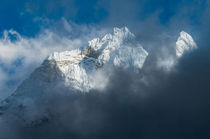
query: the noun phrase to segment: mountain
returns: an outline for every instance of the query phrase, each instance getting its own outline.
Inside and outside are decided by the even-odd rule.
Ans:
[[[112,74],[112,69],[116,68],[125,69],[130,69],[134,72],[138,72],[142,68],[147,57],[148,53],[136,39],[135,35],[129,31],[127,27],[122,28],[114,28],[113,33],[105,35],[102,39],[96,38],[88,42],[88,45],[71,51],[55,52],[45,59],[41,66],[36,69],[16,90],[10,97],[1,102],[0,107],[0,115],[7,116],[12,116],[16,118],[23,119],[27,123],[39,124],[48,119],[50,114],[46,112],[44,107],[35,108],[41,100],[48,98],[56,93],[60,93],[63,91],[67,90],[72,93],[79,92],[86,93],[93,89],[98,90],[105,88],[107,83],[109,80],[109,75]],[[196,48],[196,44],[195,43],[190,35],[182,31],[176,43],[176,51],[177,57],[181,57],[184,53],[186,51]]]
[[[87,47],[78,49],[71,51],[60,52],[60,53],[56,52],[50,55],[46,60],[51,63],[54,62],[61,73],[66,85],[80,91],[87,92],[91,89],[95,88],[96,82],[93,75],[96,70],[102,68],[107,65],[112,65],[116,67],[127,68],[133,67],[135,70],[141,69],[148,54],[143,48],[136,40],[134,35],[129,31],[127,27],[119,29],[120,28],[114,28],[113,34],[109,34],[105,35],[102,39],[96,38],[88,42],[89,43]]]
[[[6,111],[18,111],[16,116],[21,117],[26,113],[34,113],[32,107],[41,99],[48,95],[53,95],[52,92],[59,92],[63,89],[72,90],[69,92],[73,92],[77,91],[82,92],[87,92],[92,89],[103,89],[106,85],[108,79],[108,75],[113,67],[125,69],[132,68],[134,72],[141,69],[149,53],[137,42],[135,35],[130,32],[127,27],[123,28],[115,28],[112,34],[105,35],[102,39],[96,38],[88,42],[88,46],[83,48],[82,47],[78,49],[70,51],[59,52],[55,52],[45,59],[41,66],[36,69],[17,89],[13,94],[1,103],[0,108],[0,113],[4,113]],[[33,122],[33,118],[28,120]],[[39,117],[38,115],[35,117]]]
[[[180,35],[176,43],[176,53],[177,57],[181,57],[186,51],[191,51],[197,48],[197,46],[192,37],[187,33],[183,31],[182,32],[181,30]]]

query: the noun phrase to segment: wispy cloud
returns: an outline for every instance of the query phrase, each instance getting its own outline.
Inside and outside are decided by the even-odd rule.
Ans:
[[[84,25],[78,25],[68,21],[63,17],[58,23],[54,25],[54,28],[46,29],[42,30],[39,34],[32,38],[22,36],[14,30],[5,30],[0,40],[0,76],[1,76],[0,80],[1,84],[0,91],[0,98],[7,96],[16,88],[19,83],[23,80],[39,65],[40,65],[43,60],[51,53],[55,51],[61,51],[70,50],[84,46],[88,44],[88,40],[98,36],[102,36],[106,31],[105,29],[97,29],[97,27],[90,26]],[[60,30],[57,30],[58,25]],[[10,86],[8,85],[13,84]]]

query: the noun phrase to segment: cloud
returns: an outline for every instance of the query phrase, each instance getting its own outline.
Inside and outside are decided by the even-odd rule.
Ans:
[[[101,36],[107,31],[104,29],[97,29],[97,27],[88,26],[84,25],[79,25],[69,22],[64,18],[63,18],[53,26],[55,28],[44,29],[38,34],[33,38],[22,36],[17,32],[13,30],[5,30],[0,40],[0,60],[1,78],[0,99],[4,98],[10,94],[36,67],[38,67],[49,54],[56,51],[61,51],[70,50],[84,46],[88,45],[87,42],[95,37]],[[59,32],[57,27],[59,27]]]

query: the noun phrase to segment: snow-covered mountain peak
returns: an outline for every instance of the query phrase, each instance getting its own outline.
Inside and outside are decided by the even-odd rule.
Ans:
[[[171,71],[176,64],[178,63],[181,58],[185,53],[193,50],[197,48],[197,46],[195,42],[191,36],[187,33],[185,31],[181,31],[179,34],[179,37],[177,38],[176,45],[173,45],[173,50],[176,50],[171,52],[166,49],[163,49],[162,55],[163,56],[158,58],[157,65],[158,67],[164,69],[166,71]]]
[[[197,46],[193,39],[189,34],[184,31],[182,31],[181,30],[180,35],[176,43],[176,54],[179,58],[180,57],[185,53],[183,52],[188,51],[193,50],[197,48]]]
[[[108,65],[125,69],[128,68],[132,68],[135,70],[139,70],[141,69],[148,54],[143,48],[135,39],[135,35],[131,33],[127,27],[122,28],[114,28],[113,33],[111,34],[106,34],[102,39],[98,38],[94,38],[94,39],[88,42],[88,46],[79,48],[71,51],[57,52],[52,53],[44,62],[49,64],[42,65],[42,68],[49,68],[50,63],[52,63],[56,66],[56,70],[60,72],[59,75],[64,79],[65,85],[69,87],[83,92],[87,92],[91,89],[97,88],[96,82],[100,82],[96,79],[95,73],[103,69],[104,65]],[[36,73],[39,74],[41,73]]]
[[[106,34],[102,39],[98,38],[95,38],[89,41],[88,42],[88,46],[84,48],[77,49],[72,51],[56,52],[52,53],[47,59],[48,60],[52,60],[59,61],[63,59],[64,60],[71,59],[75,57],[79,57],[86,56],[93,57],[89,55],[92,53],[96,53],[101,54],[103,50],[112,48],[113,49],[117,49],[122,46],[121,45],[121,44],[126,43],[134,43],[135,41],[135,35],[129,31],[130,30],[126,27],[123,28],[114,28],[112,34]],[[124,47],[123,45],[122,47]]]
[[[113,48],[116,48],[120,46],[120,44],[131,41],[134,41],[135,37],[135,35],[129,31],[130,30],[126,27],[122,28],[115,28],[113,29],[113,33],[111,34],[106,34],[101,40],[98,38],[96,38],[88,42],[88,48],[93,50],[96,51],[100,49],[105,49],[106,46],[108,46],[112,45]]]
[[[114,38],[119,40],[119,39],[123,40],[121,39],[131,39],[135,38],[135,35],[129,31],[130,30],[126,27],[122,28],[114,28],[113,38],[114,36]]]

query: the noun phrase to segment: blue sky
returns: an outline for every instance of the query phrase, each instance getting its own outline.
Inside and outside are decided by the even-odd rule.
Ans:
[[[167,25],[170,23],[171,19],[177,16],[184,16],[185,20],[192,25],[199,24],[201,15],[205,11],[206,1],[204,0],[196,1],[198,0],[180,0],[176,1],[168,0],[129,0],[116,0],[114,1],[108,0],[47,0],[9,0],[5,1],[0,1],[0,30],[9,29],[14,29],[20,33],[28,36],[32,36],[39,32],[41,27],[48,27],[48,24],[40,19],[46,18],[54,21],[54,22],[64,18],[78,24],[96,24],[114,26],[121,23],[117,23],[119,20],[123,24],[140,21],[142,22],[154,13],[158,12],[157,17],[160,23],[160,24]],[[127,20],[134,20],[132,21],[125,21]],[[116,17],[116,20],[112,19]],[[123,18],[124,20],[120,19]]]
[[[198,36],[202,34],[208,34],[207,28],[209,21],[207,17],[209,10],[209,2],[206,0],[151,0],[8,0],[0,2],[0,31],[1,35],[0,46],[0,96],[3,94],[10,94],[7,92],[12,92],[18,85],[25,78],[42,62],[45,57],[54,51],[59,51],[72,49],[87,44],[87,41],[95,37],[99,37],[108,32],[114,27],[120,27],[127,26],[139,39],[140,43],[147,46],[155,47],[150,43],[158,40],[161,34],[167,34],[176,38],[181,30],[184,30],[188,32],[197,40]]]

